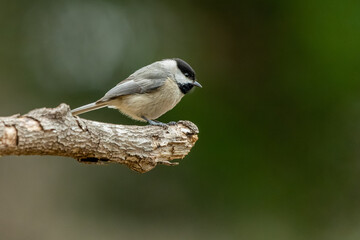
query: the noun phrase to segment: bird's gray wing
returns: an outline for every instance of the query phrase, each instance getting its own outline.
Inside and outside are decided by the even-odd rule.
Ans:
[[[158,88],[163,85],[167,78],[170,76],[168,72],[160,68],[149,65],[140,69],[121,82],[113,88],[108,91],[104,96],[95,103],[101,103],[109,101],[117,97],[132,94],[138,93],[140,94],[149,92]]]

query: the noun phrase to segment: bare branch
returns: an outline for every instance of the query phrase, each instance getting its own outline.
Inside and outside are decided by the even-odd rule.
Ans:
[[[198,138],[198,128],[192,123],[188,121],[179,121],[176,125],[167,127],[153,126],[132,126],[118,125],[92,121],[72,116],[69,106],[64,103],[55,108],[46,108],[36,109],[24,115],[16,115],[8,117],[0,117],[0,156],[9,155],[51,155],[71,157],[76,159],[81,162],[101,164],[108,163],[118,163],[123,164],[136,171],[142,173],[152,170],[157,164],[174,165],[178,164],[169,162],[174,159],[181,159],[185,157],[194,145]]]

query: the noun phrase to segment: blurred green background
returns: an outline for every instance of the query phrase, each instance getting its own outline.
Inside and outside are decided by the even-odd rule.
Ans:
[[[199,140],[188,156],[176,167],[159,166],[147,174],[138,174],[120,165],[95,166],[79,164],[75,160],[55,157],[1,157],[0,162],[0,239],[255,239],[360,239],[360,80],[360,1],[305,0],[283,1],[248,0],[198,1],[122,1],[78,0],[72,1],[0,0],[0,116],[6,116],[41,107],[54,107],[63,102],[74,108],[101,98],[106,91],[140,67],[164,58],[179,57],[190,63],[197,73],[198,81],[204,86],[186,96],[177,107],[159,119],[164,122],[185,119],[193,121],[200,129]],[[82,116],[87,119],[122,124],[139,124],[110,109],[102,109]]]

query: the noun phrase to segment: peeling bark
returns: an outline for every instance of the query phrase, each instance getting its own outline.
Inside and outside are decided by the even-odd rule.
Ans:
[[[56,108],[46,108],[36,109],[24,115],[16,115],[8,117],[0,117],[0,156],[9,155],[50,155],[71,157],[76,159],[80,162],[87,163],[103,164],[108,163],[118,163],[126,165],[133,170],[143,173],[152,170],[157,164],[174,165],[178,164],[169,162],[174,159],[181,159],[185,157],[194,145],[198,138],[198,128],[192,123],[188,121],[179,121],[176,125],[164,127],[156,126],[129,126],[110,124],[88,120],[72,116],[69,106],[65,104],[62,104]]]

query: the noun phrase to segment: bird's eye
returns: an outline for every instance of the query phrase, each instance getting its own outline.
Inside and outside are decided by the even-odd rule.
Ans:
[[[184,73],[185,77],[189,77],[189,73]]]

